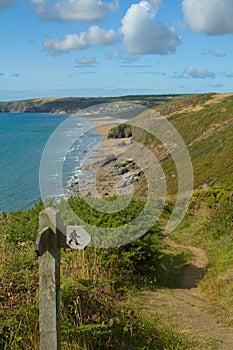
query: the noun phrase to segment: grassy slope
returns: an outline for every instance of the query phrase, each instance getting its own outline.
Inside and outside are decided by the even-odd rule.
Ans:
[[[233,169],[233,94],[225,95],[206,94],[183,98],[173,102],[165,104],[158,108],[178,130],[187,145],[192,161],[194,172],[194,188],[196,192],[187,215],[181,224],[172,235],[178,242],[202,246],[205,250],[209,259],[208,268],[202,283],[202,287],[212,301],[216,312],[223,323],[233,325],[232,311],[233,269],[233,246],[232,242],[233,226],[233,204],[232,199],[233,183],[232,179]],[[164,161],[165,168],[172,168],[171,159]],[[231,199],[225,204],[226,193]]]
[[[232,179],[233,167],[233,94],[225,95],[207,94],[203,95],[195,95],[179,99],[155,108],[173,124],[182,136],[189,150],[194,170],[194,196],[187,214],[183,221],[175,231],[169,237],[182,245],[190,245],[203,248],[208,258],[208,264],[200,288],[207,298],[209,302],[208,308],[209,312],[215,315],[220,325],[228,327],[233,327],[233,301],[232,297],[233,287],[233,204],[232,197],[233,183]],[[170,175],[176,174],[175,167],[170,157],[160,161],[167,176],[168,188],[171,194],[176,194],[177,178]],[[158,150],[158,142],[150,136],[135,131],[135,136],[156,154],[160,160],[165,154]],[[143,194],[145,183],[138,189],[139,195]]]
[[[178,98],[174,101],[155,107],[155,111],[159,111],[164,116],[173,124],[182,137],[189,151],[193,165],[194,175],[194,189],[199,190],[203,188],[213,187],[218,188],[232,188],[233,156],[233,95],[225,95],[205,94],[203,95],[194,95],[182,98]],[[171,157],[165,157],[167,154],[165,149],[150,134],[146,134],[140,130],[135,130],[133,133],[134,137],[154,152],[160,161],[166,176],[168,192],[175,195],[177,188],[177,175],[175,166]],[[147,183],[141,184],[138,193],[143,193]]]
[[[183,138],[189,150],[193,165],[194,171],[194,188],[199,189],[205,184],[211,187],[220,187],[224,188],[232,186],[233,158],[233,95],[227,96],[220,99],[213,95],[211,99],[203,103],[201,100],[193,109],[192,107],[185,111],[168,115],[168,120],[171,121]]]
[[[215,95],[208,94],[201,96],[197,95],[166,104],[158,108],[178,130],[185,141],[191,156],[194,172],[194,196],[189,211],[180,226],[172,233],[171,238],[182,244],[201,246],[206,252],[209,262],[201,286],[210,301],[210,307],[216,314],[220,323],[229,326],[233,326],[232,309],[233,273],[233,244],[232,240],[233,230],[233,206],[232,197],[233,183],[232,179],[233,167],[233,95]],[[162,163],[166,170],[171,173],[174,169],[171,158]],[[170,188],[174,189],[174,182],[170,182]],[[224,197],[230,198],[227,202]]]

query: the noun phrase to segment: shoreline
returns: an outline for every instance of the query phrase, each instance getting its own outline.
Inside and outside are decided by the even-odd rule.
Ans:
[[[102,139],[98,141],[98,144],[94,147],[88,150],[84,150],[84,153],[86,153],[80,164],[73,167],[72,172],[69,177],[69,180],[65,183],[68,189],[69,195],[73,196],[78,196],[79,189],[83,187],[80,183],[80,179],[82,176],[83,170],[87,170],[89,167],[91,171],[92,166],[95,162],[95,158],[98,151],[101,147],[103,143],[107,140],[108,132],[111,128],[118,125],[115,119],[114,123],[103,124],[106,120],[113,119],[108,117],[104,118],[93,117],[93,115],[83,115],[84,119],[92,123],[92,131],[99,136],[102,136]]]
[[[93,153],[87,156],[87,159],[83,162],[82,166],[76,168],[76,171],[80,171],[82,173],[74,179],[74,185],[72,189],[75,197],[84,197],[103,198],[121,195],[131,194],[133,188],[138,185],[141,178],[142,172],[131,157],[128,149],[132,147],[133,141],[132,137],[118,137],[108,139],[108,131],[121,124],[127,123],[128,120],[121,120],[117,123],[116,123],[119,119],[111,123],[103,125],[97,125],[94,131],[104,137],[96,149],[92,149]],[[98,124],[102,123],[100,119],[95,118],[94,122]]]
[[[100,166],[103,162],[103,165],[113,152],[114,154],[114,158],[116,158],[125,151],[125,146],[122,147],[122,143],[123,139],[108,139],[108,132],[113,128],[120,124],[128,121],[124,119],[116,119],[110,117],[102,118],[86,116],[85,117],[94,123],[96,125],[93,129],[98,135],[102,135],[103,137],[98,146],[94,149],[90,150],[89,154],[82,164],[74,169],[77,173],[69,183],[70,192],[72,196],[82,197],[86,197],[94,193],[96,194],[96,190],[95,186],[99,187],[98,186],[98,180],[96,181],[98,169],[99,167],[103,169],[104,167]],[[111,187],[111,180],[108,185],[105,180],[105,187],[107,188]],[[107,124],[103,124],[107,120],[112,121]]]

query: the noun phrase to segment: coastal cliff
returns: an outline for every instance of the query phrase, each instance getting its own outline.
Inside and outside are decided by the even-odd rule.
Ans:
[[[153,126],[153,119],[157,113],[166,118],[176,129],[184,140],[190,155],[193,167],[194,175],[194,190],[200,190],[213,187],[220,188],[232,188],[233,150],[233,140],[232,136],[233,120],[232,112],[233,108],[233,94],[204,94],[190,96],[178,99],[168,103],[162,104],[154,108],[154,113],[148,114],[147,122]],[[108,133],[106,137],[109,141],[109,145],[105,142],[105,148],[111,149],[111,155],[117,148],[117,143],[122,148],[122,144],[136,141],[142,144],[155,155],[162,167],[166,176],[168,193],[175,193],[178,182],[177,170],[171,156],[165,146],[150,133],[146,132],[143,128],[143,119],[140,128],[133,126],[134,120],[132,118],[130,124],[121,124],[112,128]],[[98,181],[101,194],[113,194],[109,184],[113,182],[119,182],[121,177],[125,182],[137,172],[135,181],[137,195],[140,197],[145,197],[147,187],[143,172],[136,170],[135,165],[130,162],[123,162],[118,156],[113,158],[102,167]],[[145,167],[150,165],[149,159],[145,154],[144,161],[148,163]],[[99,152],[104,154],[104,150]],[[114,148],[111,143],[114,142]]]
[[[58,98],[47,98],[37,99],[18,101],[0,102],[0,113],[43,113],[66,114],[71,114],[92,106],[103,103],[107,103],[118,102],[122,101],[135,104],[139,104],[149,108],[162,103],[170,100],[176,97],[178,95],[142,95],[138,96],[134,95],[134,96],[106,97],[80,97]]]

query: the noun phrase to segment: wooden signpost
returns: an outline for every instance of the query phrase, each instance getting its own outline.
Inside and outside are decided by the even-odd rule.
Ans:
[[[40,336],[40,350],[60,350],[61,348],[60,310],[60,272],[61,248],[80,249],[84,249],[91,241],[91,237],[83,227],[79,226],[67,226],[65,227],[61,219],[59,211],[53,208],[47,208],[39,214],[39,228],[40,232],[38,233],[35,245],[35,249],[39,259],[39,314]]]

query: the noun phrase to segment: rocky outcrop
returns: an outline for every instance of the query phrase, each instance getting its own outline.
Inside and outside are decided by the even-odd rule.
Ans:
[[[108,139],[123,138],[127,138],[132,136],[132,126],[127,124],[121,124],[111,129],[108,133]]]

